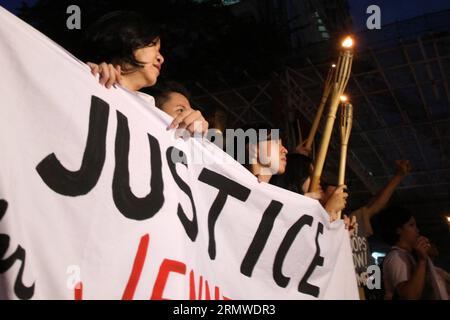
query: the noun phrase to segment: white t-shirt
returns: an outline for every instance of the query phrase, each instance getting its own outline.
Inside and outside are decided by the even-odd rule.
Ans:
[[[383,265],[383,278],[385,289],[385,299],[390,300],[398,297],[396,290],[397,286],[402,283],[410,280],[416,267],[416,262],[412,254],[407,250],[394,246],[384,260]],[[424,288],[422,294],[422,299],[435,299],[435,297],[428,270],[427,271]]]
[[[155,106],[155,100],[153,96],[149,95],[139,91],[136,91],[136,94],[152,105]]]

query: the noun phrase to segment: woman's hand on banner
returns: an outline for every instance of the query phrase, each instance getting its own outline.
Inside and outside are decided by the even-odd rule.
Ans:
[[[111,88],[111,86],[117,83],[122,85],[121,67],[112,65],[113,64],[108,64],[104,62],[100,64],[90,63],[92,62],[87,62],[87,65],[91,68],[91,72],[95,77],[98,73],[100,76],[100,84],[105,86],[107,88]]]
[[[200,111],[191,109],[185,109],[176,117],[174,119],[170,125],[169,125],[168,129],[180,128],[185,129],[192,134],[197,133],[206,134],[209,127],[209,123],[204,118]]]

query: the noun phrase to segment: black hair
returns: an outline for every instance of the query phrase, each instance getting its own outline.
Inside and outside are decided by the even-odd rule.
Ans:
[[[279,130],[279,135],[275,138],[281,139],[282,139],[281,134],[281,130],[277,128],[275,128],[269,124],[264,122],[255,122],[248,124],[244,125],[241,129],[245,132],[249,130],[255,130],[256,132],[257,141],[259,142],[261,141],[270,140],[276,136],[272,136],[273,130]],[[267,135],[262,133],[265,131],[261,132],[261,130],[266,130]],[[250,143],[250,141],[246,141],[246,144]]]
[[[414,216],[407,208],[399,206],[390,206],[382,211],[380,214],[380,218],[381,234],[384,241],[390,245],[394,245],[399,239],[399,235],[397,230],[403,226]]]
[[[181,84],[177,82],[173,81],[168,81],[151,88],[149,91],[155,99],[155,103],[157,107],[161,109],[164,104],[168,101],[171,93],[178,93],[186,97],[186,98],[191,103],[191,96],[188,90]]]
[[[284,189],[292,191],[301,194],[305,194],[301,188],[301,187],[306,180],[310,175],[310,167],[312,163],[312,159],[304,155],[295,153],[288,153],[287,156],[287,163],[285,172],[283,174],[275,176],[270,180],[270,183]]]
[[[83,41],[84,53],[85,59],[91,62],[98,63],[128,64],[134,67],[142,67],[144,64],[136,59],[134,54],[135,50],[151,45],[160,37],[160,29],[159,25],[151,23],[149,19],[136,12],[126,11],[113,11],[101,17],[88,28]]]
[[[329,180],[322,180],[322,178],[320,184],[322,189],[323,189],[325,192],[328,187],[335,187],[335,189],[338,185],[337,181]]]

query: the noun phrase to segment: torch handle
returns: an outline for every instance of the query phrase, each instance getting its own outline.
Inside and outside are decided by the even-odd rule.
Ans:
[[[345,168],[347,161],[347,144],[342,144],[341,147],[341,157],[339,161],[339,167],[338,186],[339,186],[343,185],[345,182]],[[343,211],[339,211],[337,215],[337,219],[340,220],[341,220],[342,212]]]
[[[318,107],[318,109],[312,124],[311,129],[309,133],[305,147],[307,150],[311,150],[318,127],[327,101],[332,88],[332,85],[335,73],[335,66],[332,66],[328,72],[327,77],[324,84],[324,89],[322,97]]]
[[[323,168],[329,145],[334,124],[336,117],[337,108],[339,104],[339,93],[337,93],[335,89],[333,93],[332,99],[323,134],[321,144],[314,167],[314,168],[309,189],[309,192],[316,192],[318,188]],[[336,83],[335,88],[336,88],[337,84]]]
[[[312,124],[311,129],[309,133],[305,147],[307,150],[311,150],[312,145],[322,116],[330,91],[330,90],[325,89],[324,93],[320,102],[316,115]]]
[[[311,176],[311,183],[309,188],[309,192],[313,192],[317,191],[322,173],[329,145],[338,107],[340,102],[340,98],[344,91],[350,75],[353,55],[348,51],[341,53],[334,76],[333,92],[326,122],[318,155],[314,166],[314,170]]]
[[[338,185],[342,185],[345,184],[345,179],[346,165],[348,150],[348,144],[351,132],[353,119],[353,106],[350,104],[344,104],[341,110],[341,147],[339,168]],[[338,214],[338,219],[341,219],[341,210]]]
[[[343,185],[345,182],[346,162],[347,158],[347,151],[348,145],[346,144],[342,144],[341,147],[340,162],[339,166],[338,185]]]
[[[340,162],[339,166],[338,185],[343,185],[345,182],[346,161],[347,157],[347,149],[348,145],[346,144],[342,144],[341,147]],[[337,219],[339,220],[341,219],[342,211],[339,211],[337,215]]]

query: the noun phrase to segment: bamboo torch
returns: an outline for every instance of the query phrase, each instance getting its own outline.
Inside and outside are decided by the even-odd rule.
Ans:
[[[347,154],[348,144],[352,127],[353,117],[353,109],[352,104],[349,103],[346,95],[341,97],[342,104],[340,116],[340,128],[341,146],[340,161],[339,166],[338,185],[343,185],[345,181],[345,177]],[[338,214],[338,219],[341,219],[341,211]]]
[[[353,55],[352,49],[353,45],[353,41],[351,37],[347,37],[342,43],[342,50],[336,67],[336,71],[334,75],[332,90],[332,94],[327,118],[318,155],[314,165],[314,170],[311,178],[311,182],[309,192],[313,192],[317,191],[325,160],[329,145],[338,107],[339,106],[340,98],[346,88],[350,75],[352,63]]]
[[[306,141],[305,148],[309,151],[311,151],[312,146],[323,112],[330,93],[332,89],[334,76],[336,65],[333,63],[328,72],[327,77],[324,83],[324,88],[322,97],[319,104],[317,112],[314,119],[308,136]]]

